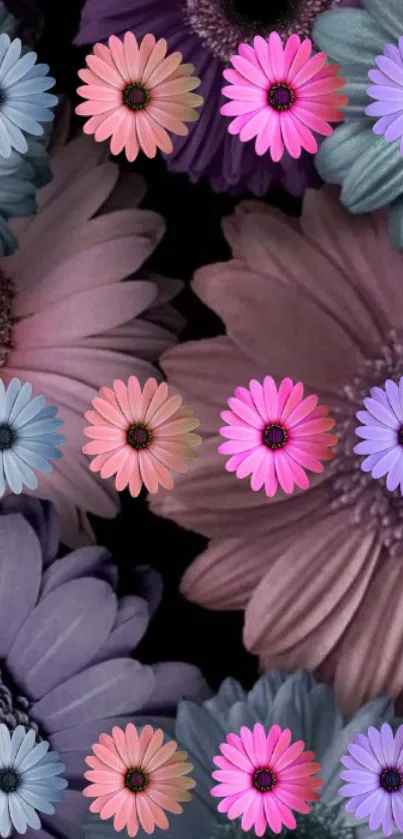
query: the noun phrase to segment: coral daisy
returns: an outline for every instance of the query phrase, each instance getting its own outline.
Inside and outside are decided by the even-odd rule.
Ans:
[[[156,41],[153,35],[147,34],[139,45],[133,33],[127,32],[122,40],[113,35],[108,39],[109,48],[101,44],[95,44],[92,55],[86,57],[87,69],[80,70],[78,74],[85,84],[77,89],[78,94],[89,101],[76,106],[76,114],[91,117],[84,125],[84,132],[95,136],[95,141],[103,141],[111,137],[111,154],[118,154],[124,149],[128,161],[134,161],[141,149],[150,159],[155,156],[158,148],[169,154],[173,148],[167,129],[174,134],[185,136],[189,133],[185,122],[193,122],[200,118],[195,108],[202,104],[203,98],[190,92],[200,86],[200,80],[192,76],[194,66],[182,63],[182,55],[178,51],[166,57],[167,43],[164,38]]]
[[[297,826],[292,810],[306,815],[311,810],[306,802],[319,800],[319,794],[315,791],[323,786],[323,781],[312,777],[320,768],[320,764],[313,761],[314,751],[304,752],[305,743],[301,740],[290,745],[292,735],[290,729],[281,730],[280,726],[273,724],[267,735],[261,723],[256,723],[252,731],[243,725],[238,735],[228,734],[225,742],[220,745],[221,756],[214,757],[214,764],[220,768],[211,775],[220,783],[211,790],[212,796],[223,798],[218,807],[219,811],[227,814],[229,819],[234,819],[242,815],[242,831],[249,831],[253,825],[257,836],[264,836],[267,826],[278,835],[284,827],[293,830]]]
[[[387,475],[386,486],[388,490],[393,491],[400,485],[400,491],[403,496],[403,376],[398,385],[391,380],[387,380],[383,388],[376,387],[371,390],[371,396],[363,400],[366,411],[357,411],[357,417],[363,425],[356,428],[356,434],[364,440],[354,447],[354,453],[366,456],[361,465],[361,469],[365,472],[370,472],[373,478],[378,479]]]
[[[229,440],[219,446],[219,453],[232,455],[226,464],[227,471],[236,473],[238,479],[251,475],[251,487],[255,492],[264,486],[267,497],[274,497],[279,485],[288,494],[292,493],[295,485],[304,490],[309,488],[309,480],[304,469],[319,473],[323,472],[321,461],[333,459],[332,447],[337,443],[337,437],[328,433],[335,424],[326,406],[318,407],[318,397],[313,395],[303,398],[304,389],[301,383],[294,384],[290,378],[283,379],[278,389],[272,377],[266,376],[262,384],[255,380],[249,381],[249,388],[237,387],[234,396],[228,400],[230,411],[223,411],[221,417],[228,424],[221,428],[219,433]]]
[[[19,725],[10,733],[6,724],[0,723],[0,754],[1,758],[0,779],[1,810],[0,827],[0,837],[9,837],[13,828],[19,834],[25,834],[28,827],[36,831],[41,829],[41,822],[36,811],[51,815],[56,812],[52,802],[62,801],[64,795],[63,791],[67,786],[67,780],[59,777],[66,767],[59,760],[59,753],[50,750],[50,744],[44,740],[38,744],[35,731]]]
[[[368,95],[377,101],[366,107],[365,112],[368,116],[379,117],[373,126],[373,132],[378,135],[383,135],[387,142],[399,141],[400,154],[403,154],[403,37],[399,37],[398,47],[392,43],[385,45],[382,55],[377,56],[375,61],[379,69],[371,69],[367,74],[374,85],[367,88]]]
[[[1,94],[0,109],[0,156],[9,157],[13,149],[23,154],[29,151],[25,133],[37,136],[43,135],[44,131],[41,123],[53,121],[53,112],[49,109],[58,103],[57,97],[46,92],[55,84],[55,79],[48,75],[49,67],[44,64],[36,64],[37,56],[36,52],[27,52],[21,56],[22,44],[19,38],[12,40],[4,32],[0,37],[0,90]]]
[[[195,786],[194,780],[185,776],[193,769],[192,764],[186,762],[187,752],[177,751],[177,743],[171,740],[164,743],[164,732],[147,725],[139,731],[129,722],[124,731],[116,725],[112,730],[112,736],[105,734],[100,735],[99,742],[93,746],[94,756],[86,757],[86,763],[92,768],[83,776],[92,783],[83,790],[85,796],[96,799],[90,805],[91,812],[99,814],[102,820],[114,817],[114,829],[119,831],[126,827],[130,837],[136,836],[140,827],[147,833],[153,833],[155,826],[166,830],[169,825],[164,810],[176,814],[182,813],[183,809],[179,802],[191,801],[189,790]]]
[[[295,33],[289,37],[284,48],[278,33],[272,32],[267,42],[260,35],[254,38],[254,48],[245,43],[239,46],[237,55],[232,56],[231,61],[234,69],[225,69],[223,75],[230,84],[222,89],[223,94],[232,101],[221,107],[221,115],[235,117],[227,128],[231,134],[238,135],[243,143],[256,137],[255,148],[257,155],[264,155],[269,148],[273,162],[280,161],[286,149],[293,158],[299,158],[303,149],[312,154],[316,153],[318,146],[312,130],[321,135],[330,136],[334,131],[329,123],[343,120],[342,106],[347,104],[347,98],[338,93],[345,81],[337,75],[339,68],[336,64],[326,64],[327,55],[323,52],[311,57],[312,45],[309,39],[302,41]]]
[[[39,496],[53,500],[59,511],[63,542],[74,547],[94,539],[87,513],[107,518],[115,517],[120,507],[113,484],[88,471],[88,459],[81,452],[85,411],[105,380],[136,374],[142,383],[157,373],[152,362],[176,340],[176,333],[183,323],[169,302],[181,288],[180,282],[158,276],[141,268],[164,235],[164,220],[158,215],[139,206],[146,191],[144,180],[131,173],[119,174],[118,166],[110,161],[107,149],[95,144],[90,137],[81,136],[65,145],[60,141],[50,157],[54,180],[38,193],[39,213],[27,219],[15,219],[9,224],[21,243],[18,252],[0,261],[0,372],[5,384],[14,377],[31,382],[35,395],[42,394],[53,404],[58,405],[67,440],[61,460],[55,462],[52,474],[39,474]]]
[[[62,454],[58,447],[65,442],[65,438],[55,432],[64,424],[61,419],[56,418],[58,408],[54,406],[46,407],[46,400],[44,396],[32,397],[32,386],[28,383],[22,384],[19,379],[13,378],[6,389],[0,378],[0,497],[5,493],[7,484],[13,493],[20,494],[25,486],[33,491],[39,486],[34,470],[50,474],[52,470],[51,461],[61,458]]]
[[[159,386],[154,378],[148,379],[142,391],[138,378],[131,376],[126,385],[117,379],[113,384],[113,389],[102,387],[99,392],[99,396],[92,400],[95,411],[88,411],[84,417],[92,424],[83,431],[92,440],[83,447],[83,453],[96,456],[90,464],[91,471],[99,471],[102,479],[116,475],[116,490],[121,491],[128,485],[132,496],[138,496],[143,483],[151,493],[157,492],[160,485],[167,489],[174,487],[171,471],[186,473],[187,462],[197,456],[197,448],[203,440],[192,432],[200,423],[193,415],[193,409],[182,407],[182,396],[168,396],[168,386],[162,382]]]
[[[339,788],[339,796],[350,798],[345,808],[348,813],[355,813],[356,818],[361,820],[369,817],[369,826],[372,831],[382,828],[383,836],[391,836],[396,829],[403,832],[403,726],[399,726],[395,736],[389,723],[384,723],[379,731],[374,727],[369,727],[367,736],[358,733],[348,748],[349,755],[341,756],[341,762],[347,769],[339,774],[346,784]]]

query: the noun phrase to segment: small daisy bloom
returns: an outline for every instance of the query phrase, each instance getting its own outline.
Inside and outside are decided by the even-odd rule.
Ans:
[[[273,162],[280,162],[285,150],[296,160],[303,150],[315,155],[319,147],[312,131],[320,135],[329,136],[334,132],[330,124],[344,119],[341,109],[349,101],[338,92],[344,85],[344,80],[338,76],[339,66],[327,63],[327,55],[323,51],[311,57],[312,44],[309,39],[302,41],[295,33],[288,38],[284,48],[278,33],[272,32],[267,41],[260,36],[254,37],[254,45],[241,44],[231,60],[234,69],[227,69],[222,73],[230,85],[223,88],[222,93],[232,101],[221,107],[221,115],[234,117],[228,128],[229,134],[238,135],[242,143],[256,137],[255,148],[257,155],[264,155],[269,149]]]
[[[375,61],[379,69],[371,69],[368,73],[368,77],[375,84],[367,88],[368,95],[376,101],[368,106],[365,110],[366,115],[378,118],[373,127],[373,132],[378,135],[383,135],[386,142],[399,141],[400,154],[403,154],[403,35],[399,40],[399,45],[388,44],[384,46],[383,54],[376,57]]]
[[[403,832],[403,726],[399,727],[395,736],[389,724],[384,723],[379,731],[374,727],[369,727],[367,736],[358,733],[348,748],[349,754],[342,757],[340,762],[347,768],[340,773],[340,778],[348,783],[339,788],[339,795],[350,799],[344,809],[349,813],[355,813],[357,820],[368,819],[370,830],[374,831],[381,828],[384,836],[391,836],[395,829]]]
[[[230,820],[242,816],[242,831],[249,831],[254,826],[257,837],[263,836],[268,826],[276,835],[285,827],[292,831],[297,825],[292,811],[306,815],[311,811],[308,803],[320,799],[317,791],[323,784],[322,780],[312,777],[320,768],[320,764],[314,762],[315,752],[304,751],[305,745],[303,741],[291,742],[292,733],[289,729],[282,730],[278,725],[273,725],[267,735],[262,725],[258,722],[252,731],[245,726],[240,729],[239,735],[228,734],[225,743],[220,745],[221,756],[213,757],[218,770],[212,773],[212,777],[220,783],[211,790],[212,795],[223,799],[218,806],[218,811],[226,814]]]
[[[64,764],[59,762],[58,752],[49,751],[50,745],[45,740],[37,744],[34,729],[27,730],[19,724],[11,734],[4,722],[0,726],[0,798],[1,804],[0,827],[0,837],[9,837],[13,829],[19,834],[25,834],[28,828],[40,831],[41,823],[37,811],[50,815],[56,811],[52,803],[63,799],[67,781],[59,776],[65,769]]]
[[[88,101],[76,107],[76,113],[89,118],[83,129],[86,134],[93,134],[96,141],[104,141],[111,138],[110,147],[112,154],[118,154],[124,150],[128,161],[134,161],[141,149],[148,158],[153,158],[159,149],[170,154],[174,148],[167,132],[182,136],[189,134],[185,123],[198,121],[199,115],[195,109],[203,103],[202,97],[192,93],[201,84],[200,80],[192,75],[194,68],[191,64],[182,64],[182,55],[178,51],[166,57],[167,43],[164,39],[156,40],[152,34],[146,34],[139,46],[133,32],[126,32],[123,41],[113,35],[109,38],[108,45],[95,44],[92,54],[86,57],[87,68],[79,71],[78,75],[85,84],[77,89],[77,93]]]
[[[386,477],[386,488],[390,491],[395,491],[400,483],[400,492],[403,496],[403,376],[397,385],[392,379],[385,382],[384,388],[374,387],[370,392],[370,397],[364,399],[364,405],[366,410],[357,412],[356,416],[362,424],[356,428],[356,435],[364,440],[355,446],[354,452],[359,455],[367,455],[360,465],[363,472],[370,472],[374,479]]]
[[[306,491],[310,485],[305,469],[315,473],[323,472],[322,461],[333,459],[332,447],[337,443],[337,437],[328,433],[335,425],[327,406],[318,407],[318,397],[313,394],[303,399],[304,389],[301,383],[294,384],[290,378],[283,379],[278,389],[272,377],[267,376],[261,385],[256,379],[249,382],[249,388],[237,387],[234,396],[228,400],[229,411],[222,411],[221,418],[228,424],[220,428],[220,434],[228,440],[219,446],[219,454],[231,455],[225,466],[227,471],[236,473],[237,478],[244,478],[251,474],[251,487],[254,492],[264,488],[267,496],[273,498],[279,486],[288,494],[293,493],[294,485]]]
[[[203,439],[191,432],[199,426],[199,422],[193,415],[193,409],[182,407],[182,397],[178,395],[169,396],[167,383],[158,384],[154,378],[148,379],[142,390],[138,378],[131,376],[126,384],[119,380],[114,380],[113,389],[106,387],[101,388],[98,395],[92,402],[95,411],[89,411],[84,416],[92,425],[84,429],[85,435],[93,439],[83,447],[83,453],[96,456],[90,464],[90,471],[100,472],[101,478],[109,478],[116,474],[116,488],[119,492],[128,486],[132,496],[138,496],[144,483],[150,493],[157,493],[159,485],[172,490],[173,482],[171,471],[183,473],[187,472],[188,462],[197,456],[197,448]]]
[[[53,120],[54,114],[50,109],[58,103],[57,97],[46,92],[55,84],[55,79],[48,75],[49,65],[37,64],[37,53],[27,52],[21,56],[22,44],[19,38],[13,40],[6,34],[0,34],[0,155],[7,158],[11,156],[12,150],[25,154],[28,150],[28,144],[25,135],[41,136],[45,133],[42,124]]]
[[[83,776],[92,783],[82,791],[85,796],[96,799],[90,804],[90,811],[99,814],[102,821],[113,817],[113,825],[116,832],[126,828],[130,837],[135,837],[141,827],[148,834],[153,833],[156,826],[165,831],[170,826],[164,811],[179,815],[183,810],[179,802],[189,802],[192,797],[189,792],[195,785],[195,781],[187,776],[193,767],[187,760],[187,752],[177,751],[177,743],[173,741],[164,742],[164,732],[160,729],[154,730],[149,724],[139,731],[130,722],[124,731],[118,727],[112,728],[112,736],[105,734],[100,735],[98,743],[93,746],[93,754],[85,759],[90,769]]]
[[[22,384],[18,378],[12,378],[6,389],[0,378],[0,498],[5,494],[7,484],[13,493],[20,494],[25,486],[31,490],[37,489],[38,482],[35,472],[52,473],[51,461],[61,458],[62,454],[58,447],[65,442],[65,438],[55,432],[64,424],[61,419],[56,418],[58,408],[54,406],[46,407],[46,400],[44,396],[32,397],[32,386],[28,383]]]

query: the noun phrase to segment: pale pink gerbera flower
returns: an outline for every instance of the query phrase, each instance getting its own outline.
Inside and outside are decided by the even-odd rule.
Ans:
[[[312,154],[317,153],[318,145],[313,132],[329,137],[334,131],[329,123],[343,120],[342,108],[349,101],[338,92],[344,85],[344,80],[338,76],[339,65],[327,64],[327,55],[323,51],[311,57],[312,44],[309,38],[301,42],[299,35],[293,34],[287,39],[284,49],[279,34],[273,31],[267,41],[260,36],[254,37],[254,46],[240,44],[237,54],[230,59],[234,69],[227,69],[222,73],[230,85],[223,88],[222,93],[232,101],[221,107],[221,115],[234,117],[228,128],[229,134],[238,135],[243,143],[256,137],[255,150],[258,155],[264,155],[269,149],[273,162],[280,161],[286,149],[293,158],[299,158],[303,149]]]
[[[181,345],[168,351],[161,362],[169,384],[193,406],[203,429],[203,446],[189,476],[180,475],[172,493],[162,492],[151,501],[152,510],[212,539],[207,548],[187,569],[180,588],[189,599],[211,609],[245,610],[244,642],[248,650],[259,655],[262,670],[278,667],[289,672],[302,667],[316,672],[321,680],[331,684],[347,715],[375,696],[399,696],[403,691],[403,507],[400,489],[388,490],[385,478],[374,479],[370,471],[362,471],[362,449],[356,454],[358,420],[372,391],[386,404],[385,381],[398,382],[403,375],[402,253],[393,249],[388,240],[387,223],[382,213],[355,217],[341,208],[338,190],[328,187],[306,193],[300,220],[293,219],[259,202],[245,202],[223,226],[232,254],[231,260],[199,269],[192,284],[195,292],[223,321],[227,334]],[[253,378],[262,381],[269,370],[277,381],[286,376],[302,382],[328,406],[336,421],[338,440],[335,456],[322,475],[313,475],[311,489],[286,496],[280,489],[270,504],[263,492],[251,492],[248,482],[237,480],[225,471],[219,449],[220,412],[233,388]]]
[[[167,42],[163,39],[156,41],[153,35],[147,33],[139,46],[133,33],[126,32],[123,41],[113,35],[109,38],[108,45],[95,44],[92,54],[86,57],[87,69],[80,70],[78,75],[86,84],[77,89],[78,94],[88,100],[76,107],[76,114],[91,117],[84,125],[84,132],[95,136],[96,141],[111,139],[110,147],[112,154],[118,154],[124,150],[128,161],[134,161],[141,149],[150,159],[155,156],[158,148],[167,154],[174,150],[168,132],[185,137],[189,133],[185,123],[197,121],[199,115],[195,109],[203,103],[203,98],[190,92],[200,86],[200,80],[193,76],[194,66],[189,64],[182,64],[182,55],[178,51],[166,57]]]
[[[234,396],[228,400],[230,411],[222,411],[221,418],[228,424],[220,429],[220,434],[229,440],[219,446],[219,453],[231,455],[225,466],[228,472],[235,472],[239,479],[251,475],[251,487],[254,492],[264,487],[267,497],[274,497],[279,485],[288,494],[292,493],[295,485],[305,491],[310,485],[305,469],[318,473],[324,472],[321,461],[333,459],[331,448],[337,443],[337,437],[327,433],[336,423],[329,415],[327,406],[318,407],[318,397],[314,395],[303,398],[304,389],[301,383],[294,384],[290,378],[283,379],[278,389],[272,377],[266,376],[262,385],[254,379],[249,382],[249,388],[237,387]]]
[[[252,731],[245,727],[240,728],[239,735],[227,734],[226,742],[220,745],[221,755],[213,759],[219,770],[212,773],[212,777],[220,783],[211,790],[212,795],[223,799],[218,806],[219,813],[227,813],[229,820],[242,816],[241,829],[247,832],[254,826],[256,835],[260,837],[265,834],[267,827],[277,835],[284,827],[293,831],[297,825],[292,810],[302,814],[309,814],[310,808],[307,803],[320,799],[317,790],[323,785],[323,781],[312,777],[320,768],[320,764],[313,761],[315,754],[311,751],[304,751],[305,743],[301,740],[290,745],[292,735],[289,729],[282,730],[278,725],[273,725],[267,735],[262,725],[257,723]]]
[[[169,396],[167,385],[150,378],[141,389],[138,379],[132,375],[126,384],[118,380],[113,381],[113,389],[104,386],[92,403],[95,410],[86,412],[84,417],[92,424],[84,429],[85,435],[93,439],[82,448],[85,454],[96,455],[90,464],[90,471],[99,472],[102,479],[116,475],[115,487],[119,492],[128,486],[132,496],[138,496],[144,483],[150,493],[156,493],[160,485],[171,490],[174,484],[171,472],[187,473],[188,462],[197,456],[197,448],[203,440],[192,432],[200,423],[193,415],[193,410],[182,406],[182,397],[178,395]]]
[[[35,217],[11,223],[21,245],[15,255],[0,259],[0,374],[6,385],[13,377],[31,382],[35,395],[42,394],[53,404],[58,405],[67,440],[61,461],[55,461],[52,474],[40,474],[37,494],[54,502],[59,512],[62,541],[72,546],[88,541],[93,535],[86,513],[108,518],[116,516],[120,507],[118,496],[111,482],[102,481],[88,470],[88,460],[81,451],[85,422],[83,414],[103,382],[115,376],[126,379],[133,372],[143,381],[157,373],[151,362],[176,341],[177,316],[166,303],[180,290],[180,283],[141,272],[142,265],[158,244],[164,232],[164,221],[160,216],[138,207],[145,193],[145,185],[139,177],[128,174],[120,177],[118,167],[109,161],[107,151],[83,135],[56,150],[52,156],[53,181],[39,192],[39,211]]]
[[[173,741],[164,742],[164,732],[147,725],[138,732],[133,724],[129,723],[124,731],[117,726],[112,729],[112,735],[100,734],[99,743],[93,745],[93,755],[86,758],[86,764],[92,768],[83,775],[91,784],[83,790],[85,796],[96,799],[90,804],[91,812],[99,814],[102,820],[113,818],[113,825],[116,832],[126,828],[130,837],[135,837],[141,827],[147,834],[153,833],[156,827],[165,830],[170,826],[164,810],[176,814],[184,812],[179,802],[189,802],[192,797],[189,790],[195,786],[195,781],[187,776],[194,766],[186,761],[188,753],[177,750],[177,743]]]

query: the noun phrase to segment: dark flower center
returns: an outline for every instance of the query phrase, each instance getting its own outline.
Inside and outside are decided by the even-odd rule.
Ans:
[[[386,791],[390,793],[399,791],[403,785],[403,779],[398,770],[394,768],[385,768],[382,772],[380,776],[380,786]]]
[[[273,109],[280,112],[289,109],[295,101],[295,95],[291,88],[286,83],[277,83],[270,88],[268,92],[268,102]]]
[[[146,107],[150,100],[150,96],[148,91],[143,85],[136,83],[128,84],[123,92],[123,102],[130,110],[135,111],[142,110]]]
[[[284,447],[287,441],[288,437],[287,431],[281,425],[275,424],[269,424],[265,429],[263,433],[263,441],[266,446],[272,450],[276,450]]]
[[[125,785],[127,789],[134,793],[139,793],[144,791],[148,785],[149,779],[148,775],[139,767],[135,767],[127,771],[124,781]]]
[[[31,718],[30,709],[31,704],[28,698],[22,695],[18,687],[9,673],[6,669],[4,663],[0,661],[0,723],[4,723],[12,733],[19,724],[28,729],[32,728],[35,732],[37,742],[47,738],[45,732],[39,731],[38,724]]]
[[[127,441],[130,446],[137,450],[141,450],[147,448],[152,441],[152,435],[147,426],[141,423],[131,425],[127,433]]]
[[[397,437],[398,443],[400,446],[403,446],[403,426],[401,427],[400,427],[397,433]]]
[[[12,427],[6,423],[2,423],[0,426],[0,451],[8,450],[13,446],[16,440],[16,433]]]
[[[302,39],[310,37],[313,24],[318,14],[338,5],[341,0],[184,0],[186,24],[199,37],[201,41],[213,54],[226,62],[236,53],[241,42],[252,43],[255,36],[260,35],[267,39],[271,31],[277,31],[284,42],[293,33],[298,34]]]
[[[274,787],[277,780],[275,774],[267,767],[256,770],[252,779],[253,786],[260,792],[267,792],[271,791]]]
[[[19,788],[21,781],[20,777],[16,771],[12,768],[4,767],[0,769],[0,789],[3,793],[7,793],[7,794],[15,792]]]

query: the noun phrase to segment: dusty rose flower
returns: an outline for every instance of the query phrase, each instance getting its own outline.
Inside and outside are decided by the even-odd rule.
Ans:
[[[259,655],[263,669],[277,666],[289,670],[303,666],[316,671],[333,686],[347,713],[375,695],[398,695],[403,689],[403,508],[399,490],[389,492],[383,479],[377,480],[361,470],[362,457],[355,453],[357,416],[374,386],[383,387],[386,380],[398,381],[403,373],[402,256],[390,246],[383,214],[353,218],[339,205],[337,191],[327,188],[307,194],[299,222],[257,202],[243,203],[223,227],[234,256],[228,263],[207,266],[196,273],[193,289],[225,322],[227,335],[186,344],[165,353],[162,365],[170,383],[195,409],[205,441],[191,476],[180,476],[173,493],[162,492],[151,504],[155,511],[211,538],[208,549],[187,569],[181,590],[190,599],[209,608],[246,610],[244,640],[248,649]],[[288,498],[280,493],[271,501],[225,472],[218,452],[221,409],[229,394],[238,384],[269,375],[303,381],[332,410],[340,439],[335,458],[309,490]]]

